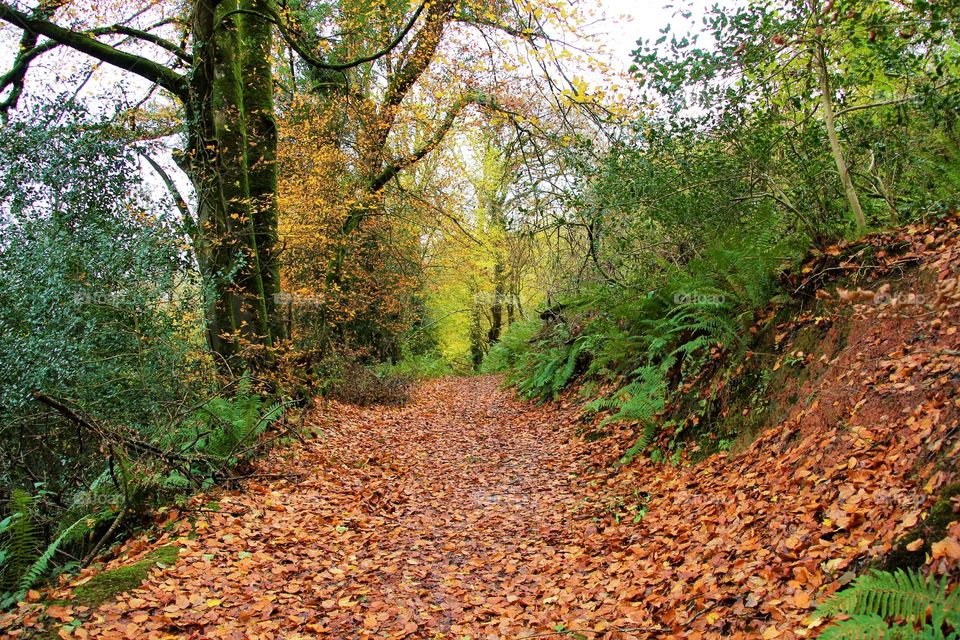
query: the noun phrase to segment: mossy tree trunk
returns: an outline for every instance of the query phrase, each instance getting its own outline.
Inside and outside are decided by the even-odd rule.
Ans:
[[[279,288],[279,266],[275,257],[277,230],[276,126],[273,117],[271,53],[274,27],[258,12],[257,0],[228,0],[217,3],[199,0],[193,29],[197,40],[191,79],[192,117],[188,118],[189,146],[185,167],[194,184],[198,199],[198,262],[207,290],[213,293],[206,307],[209,346],[229,365],[259,368],[269,361],[268,349],[283,338],[283,324],[275,303]]]
[[[306,48],[283,29],[284,19],[270,0],[190,0],[184,12],[189,12],[189,47],[123,24],[77,32],[54,22],[57,4],[41,3],[39,9],[23,11],[17,4],[0,0],[0,20],[22,31],[22,48],[15,57],[13,69],[2,78],[13,89],[0,104],[0,116],[16,106],[30,62],[48,51],[64,46],[143,78],[163,88],[183,105],[187,144],[180,164],[193,183],[198,202],[194,220],[186,221],[208,297],[205,304],[208,344],[225,365],[258,368],[270,363],[270,350],[285,339],[286,330],[279,304],[277,137],[274,99],[273,46],[278,30],[309,67],[321,73],[340,73],[381,58],[400,45],[425,13],[425,26],[416,32],[417,48],[391,84],[392,105],[385,119],[392,125],[395,109],[431,60],[454,2],[445,0],[419,6],[396,36],[379,51],[347,61],[330,61]],[[96,39],[117,35],[168,51],[178,62],[171,66]],[[403,165],[387,165],[379,182],[374,178],[370,191],[374,196]],[[345,236],[358,227],[365,211],[352,212]],[[405,162],[415,162],[433,147],[427,146]],[[191,65],[188,74],[178,71],[183,62]],[[449,130],[455,112],[441,125]],[[390,131],[383,131],[380,149]],[[342,255],[335,270],[338,278]]]
[[[267,0],[243,0],[242,4],[247,13],[242,15],[242,62],[245,73],[243,77],[244,105],[247,122],[247,161],[249,176],[250,200],[260,276],[264,293],[263,299],[270,337],[274,344],[286,338],[282,312],[278,307],[276,294],[280,292],[280,264],[278,256],[278,166],[277,155],[278,133],[275,113],[272,59],[274,40],[273,25],[259,16],[266,15],[269,9]]]

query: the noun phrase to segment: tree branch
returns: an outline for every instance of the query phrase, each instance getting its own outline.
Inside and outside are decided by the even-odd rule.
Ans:
[[[383,102],[384,108],[388,109],[399,104],[403,99],[407,92],[433,60],[433,55],[442,37],[443,27],[448,15],[452,9],[452,2],[448,0],[440,0],[431,4],[427,12],[425,28],[417,34],[415,49],[410,57],[411,59],[398,70],[389,83]]]
[[[9,110],[16,107],[22,94],[27,72],[33,59],[57,45],[47,43],[38,46],[38,34],[28,31],[22,31],[18,51],[11,70],[0,79],[0,92],[12,86],[11,91],[6,100],[0,103],[0,116],[5,122],[8,118]],[[54,2],[42,3],[33,12],[33,18],[45,19],[49,18],[64,4],[66,0],[58,0]]]
[[[36,33],[24,31],[20,43],[19,51],[10,70],[0,78],[0,93],[11,86],[11,91],[7,98],[0,103],[0,116],[6,119],[10,110],[16,107],[22,94],[27,72],[32,61],[44,53],[55,48],[59,44],[52,40],[38,45]]]
[[[91,36],[102,35],[123,35],[147,42],[162,48],[172,53],[178,58],[187,63],[192,63],[192,56],[179,46],[167,40],[149,32],[118,24],[112,26],[96,28],[85,32],[83,32]]]
[[[920,100],[923,96],[918,94],[914,94],[900,98],[866,104],[852,106],[836,111],[835,117],[839,117],[857,111],[883,107],[888,106],[896,106]],[[950,80],[931,87],[931,90],[938,91],[948,86],[957,82],[957,80]]]
[[[497,30],[516,38],[530,42],[549,39],[547,35],[540,30],[531,28],[518,28],[475,16],[465,15],[457,15],[453,17],[453,21],[478,27],[483,26]]]
[[[137,149],[138,154],[147,162],[164,183],[174,201],[175,205],[183,218],[184,229],[196,247],[198,241],[198,231],[196,222],[188,207],[186,200],[182,195],[171,177],[162,166],[152,157],[147,153]]]
[[[461,111],[468,105],[473,104],[498,109],[495,99],[487,94],[476,92],[472,92],[461,97],[453,105],[430,137],[422,146],[403,158],[395,159],[389,162],[373,180],[372,184],[373,192],[381,189],[401,171],[419,161],[435,149],[442,141],[452,127]]]
[[[271,22],[277,27],[283,38],[290,46],[306,63],[315,68],[336,71],[345,71],[369,62],[375,61],[391,52],[407,36],[414,26],[425,8],[426,4],[420,4],[411,17],[395,38],[383,48],[374,53],[345,62],[329,62],[314,55],[304,43],[294,37],[281,17],[272,11],[270,15],[246,9],[239,9],[229,12],[222,16],[221,21],[233,15],[240,14],[255,15]]]
[[[33,17],[14,8],[6,3],[0,2],[0,19],[27,32],[38,34],[123,70],[129,71],[163,87],[185,102],[189,99],[188,85],[185,77],[162,65],[147,58],[126,52],[100,42],[89,36],[63,28],[45,19]]]

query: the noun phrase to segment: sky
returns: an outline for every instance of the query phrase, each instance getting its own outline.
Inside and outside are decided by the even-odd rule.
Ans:
[[[641,37],[647,39],[659,37],[661,28],[672,22],[678,27],[680,19],[673,18],[674,12],[680,7],[693,9],[695,13],[700,13],[704,7],[713,4],[713,0],[689,0],[669,3],[668,0],[595,0],[600,4],[608,19],[603,28],[610,36],[608,43],[617,60],[621,62],[624,68],[628,67],[632,62],[631,52],[636,48],[636,40]],[[663,5],[670,3],[671,7],[667,8]]]

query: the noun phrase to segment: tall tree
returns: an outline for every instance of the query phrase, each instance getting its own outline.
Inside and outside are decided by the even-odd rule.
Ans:
[[[195,218],[185,223],[193,241],[197,264],[212,295],[206,309],[208,343],[227,363],[260,366],[266,359],[265,350],[284,340],[284,328],[274,302],[280,291],[277,239],[277,133],[273,95],[273,50],[277,31],[296,49],[304,63],[317,70],[341,72],[384,56],[400,44],[424,14],[424,5],[415,8],[397,35],[372,51],[348,60],[334,60],[307,49],[293,34],[287,20],[269,0],[191,0],[188,15],[179,17],[187,26],[183,46],[157,34],[174,20],[169,18],[148,29],[132,28],[124,21],[94,28],[66,28],[56,23],[57,12],[69,3],[42,1],[30,10],[0,1],[0,19],[22,31],[21,46],[11,71],[0,79],[0,89],[10,89],[3,111],[16,106],[30,63],[42,53],[64,46],[142,78],[164,89],[182,107],[186,144],[179,161],[194,186],[197,204]],[[170,58],[164,62],[125,49],[126,41],[157,47]],[[82,13],[94,11],[92,7],[73,7]]]

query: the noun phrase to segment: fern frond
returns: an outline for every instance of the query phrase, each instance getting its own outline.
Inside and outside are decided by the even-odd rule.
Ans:
[[[877,615],[853,615],[848,619],[834,624],[823,631],[818,637],[822,640],[884,640],[889,630],[889,626],[883,618]]]
[[[28,590],[34,586],[41,577],[46,574],[50,566],[50,563],[54,555],[64,541],[68,539],[75,529],[87,523],[90,518],[84,516],[62,531],[58,537],[52,542],[47,547],[44,551],[27,570],[21,578],[18,587],[17,600],[22,599]]]
[[[40,545],[40,537],[35,520],[36,499],[32,495],[21,489],[13,490],[9,503],[10,516],[4,520],[4,542],[3,547],[4,561],[0,567],[0,591],[8,592],[16,590],[21,578],[38,556]]]
[[[620,464],[625,465],[629,464],[634,460],[636,456],[644,452],[649,446],[659,430],[659,426],[654,421],[648,421],[644,427],[644,431],[631,447],[626,450],[620,460]]]
[[[818,615],[828,616],[843,613],[850,615],[876,615],[886,619],[902,619],[919,625],[928,619],[928,610],[932,612],[933,622],[942,624],[947,609],[956,606],[956,598],[948,595],[945,581],[924,578],[920,573],[898,570],[894,572],[873,571],[858,578],[850,588],[836,594],[818,609]]]
[[[920,638],[940,639],[957,637],[960,620],[960,589],[949,592],[946,577],[940,580],[924,577],[919,572],[898,570],[893,573],[875,570],[858,578],[851,587],[835,594],[817,609],[816,615],[824,617],[840,614],[847,614],[851,618],[838,623],[824,631],[821,637],[838,639],[853,638],[915,639]],[[954,630],[948,637],[944,635],[945,622]]]

